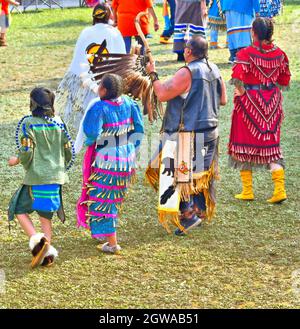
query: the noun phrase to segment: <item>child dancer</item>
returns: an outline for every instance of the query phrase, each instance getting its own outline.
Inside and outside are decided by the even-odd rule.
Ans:
[[[11,0],[0,0],[0,47],[5,47],[7,46],[6,37],[6,33],[10,25],[9,14],[9,4],[11,4],[15,6],[19,6],[19,2],[18,2]]]
[[[30,110],[33,115],[26,116],[21,119],[16,130],[16,141],[19,155],[9,158],[9,165],[14,166],[21,163],[25,170],[25,175],[22,186],[18,189],[12,198],[9,207],[8,215],[10,221],[16,216],[21,226],[30,239],[28,243],[33,255],[31,266],[33,268],[39,265],[46,266],[52,265],[58,254],[57,250],[51,245],[52,231],[52,225],[51,221],[55,211],[63,222],[64,220],[64,214],[62,202],[62,193],[61,186],[67,182],[66,167],[69,168],[74,160],[74,150],[73,143],[62,120],[58,117],[54,115],[54,110],[53,106],[55,97],[53,92],[46,88],[40,87],[33,89],[30,94]],[[34,210],[38,213],[41,225],[42,233],[37,233],[35,228],[29,216]],[[19,140],[20,129],[22,133],[21,138],[21,146]]]
[[[103,252],[112,253],[118,253],[121,248],[117,243],[116,228],[119,209],[124,199],[125,192],[135,173],[135,160],[144,132],[142,117],[138,105],[127,96],[122,96],[122,80],[120,76],[113,74],[105,74],[101,81],[98,92],[101,99],[92,105],[83,120],[83,129],[87,139],[85,143],[88,147],[85,155],[83,167],[83,185],[82,194],[77,205],[78,226],[82,226],[91,230],[92,237],[96,239],[106,238],[108,242],[100,246]]]

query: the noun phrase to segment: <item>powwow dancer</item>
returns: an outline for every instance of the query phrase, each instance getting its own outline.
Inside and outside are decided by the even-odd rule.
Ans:
[[[164,0],[163,3],[163,16],[165,25],[162,33],[160,36],[160,43],[163,44],[168,44],[172,43],[172,39],[171,41],[170,39],[174,32],[175,15],[176,1],[174,0]],[[168,6],[169,4],[169,8],[168,10]],[[170,10],[170,15],[169,13]]]
[[[141,45],[140,53],[144,55],[144,43],[139,34],[135,26],[135,19],[137,15],[141,12],[148,11],[153,18],[154,24],[154,29],[156,32],[159,28],[159,23],[157,17],[153,8],[153,0],[112,0],[112,6],[114,13],[115,23],[123,36],[126,48],[126,52],[129,53],[131,52],[132,37],[135,37],[136,41]],[[141,28],[144,35],[150,35],[150,25],[148,15],[144,15],[141,19]]]
[[[15,215],[21,226],[30,239],[29,244],[33,256],[31,264],[31,268],[39,265],[46,266],[52,265],[58,254],[57,250],[51,245],[52,231],[52,226],[51,221],[56,211],[58,216],[64,223],[65,218],[62,201],[62,185],[68,181],[66,173],[66,169],[70,168],[74,160],[75,152],[72,148],[73,143],[65,125],[59,117],[54,115],[54,93],[46,88],[40,87],[33,89],[30,95],[30,108],[32,115],[23,117],[19,122],[16,132],[16,140],[18,151],[18,156],[10,158],[9,165],[14,166],[21,163],[25,170],[25,175],[22,186],[15,193],[10,202],[8,214],[9,221],[13,221]],[[36,233],[36,230],[29,216],[34,210],[38,213],[43,233]],[[22,130],[21,141],[21,146],[19,140],[19,130]]]
[[[154,90],[160,101],[167,101],[167,106],[163,121],[162,132],[162,142],[158,151],[153,157],[146,171],[146,177],[151,185],[159,192],[159,201],[158,210],[160,223],[169,231],[169,221],[178,227],[174,234],[182,235],[187,231],[201,223],[201,217],[213,218],[215,206],[215,181],[218,176],[218,115],[220,105],[225,105],[227,100],[225,84],[216,65],[208,61],[208,42],[200,36],[195,36],[187,42],[184,51],[184,55],[187,65],[176,72],[173,78],[163,83],[160,82],[153,61],[147,65],[147,69],[152,79]],[[179,209],[182,213],[179,221]]]
[[[117,243],[116,228],[119,215],[119,211],[129,184],[135,178],[135,161],[144,131],[142,118],[138,105],[127,96],[122,96],[122,78],[114,74],[107,74],[102,77],[99,89],[100,100],[95,103],[87,112],[83,124],[83,129],[86,136],[85,143],[88,147],[85,155],[83,167],[83,182],[82,195],[78,202],[77,209],[78,227],[82,226],[91,230],[92,237],[96,239],[106,238],[108,242],[101,246],[102,252],[117,253],[122,249]]]
[[[259,15],[260,6],[259,4],[259,0],[249,0],[245,1],[235,0],[222,0],[222,8],[225,13],[226,18],[227,30],[227,37],[230,54],[229,63],[233,63],[236,57],[236,53],[241,49],[250,46],[252,42],[251,37],[251,25],[255,17],[255,15]]]
[[[98,97],[97,93],[90,86],[83,84],[80,75],[87,70],[85,65],[94,64],[101,60],[100,55],[113,53],[126,54],[124,41],[119,31],[108,23],[111,12],[109,6],[105,3],[100,3],[93,10],[93,26],[85,28],[81,33],[75,47],[73,59],[69,68],[63,79],[60,83],[56,92],[56,108],[70,128],[73,128],[78,134],[75,144],[76,152],[79,152],[83,144],[83,133],[79,126],[84,113],[90,102]]]
[[[282,101],[283,97],[279,86],[285,87],[289,85],[290,79],[289,62],[285,53],[278,47],[272,43],[273,24],[271,19],[257,18],[253,23],[252,31],[253,39],[253,45],[240,51],[237,56],[237,60],[233,68],[232,80],[236,88],[235,92],[230,139],[228,146],[228,150],[231,165],[235,168],[240,170],[241,179],[243,187],[242,193],[235,196],[239,200],[254,200],[252,185],[252,168],[259,166],[270,169],[275,187],[273,195],[267,202],[274,203],[281,202],[287,198],[284,183],[284,170],[283,157],[280,145],[280,134],[283,117]]]
[[[260,0],[260,16],[263,17],[272,18],[279,15],[282,9],[283,5],[283,0]]]
[[[19,6],[20,5],[19,2],[11,0],[0,0],[0,47],[5,47],[7,46],[6,35],[8,29],[10,25],[10,21],[9,4],[11,4],[15,6]]]
[[[184,61],[184,46],[187,40],[188,40],[194,35],[206,36],[207,14],[206,0],[177,0],[176,3],[175,17],[174,40],[173,50],[177,55],[177,61]]]
[[[151,80],[145,69],[147,61],[152,60],[151,51],[147,40],[144,35],[140,25],[140,18],[148,15],[148,12],[140,12],[135,19],[135,23],[136,29],[145,47],[145,55],[141,55],[137,50],[130,54],[96,54],[97,61],[90,64],[89,70],[82,74],[87,85],[95,91],[97,90],[103,76],[107,73],[113,73],[121,76],[123,80],[123,92],[135,100],[140,99],[143,106],[143,114],[147,114],[150,122],[153,122],[157,117],[157,116],[162,114],[162,104],[158,101],[156,96],[154,93]]]
[[[226,31],[226,19],[224,14],[223,13],[221,5],[221,0],[209,0],[208,3],[208,15],[209,19],[210,37],[210,48],[212,49],[216,49],[220,48],[218,43],[218,39],[219,31]]]

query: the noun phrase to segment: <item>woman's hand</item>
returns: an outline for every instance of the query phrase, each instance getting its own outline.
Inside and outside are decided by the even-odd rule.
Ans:
[[[8,161],[8,165],[10,166],[14,166],[19,164],[20,162],[19,158],[15,156],[12,156]]]
[[[234,97],[239,97],[244,95],[245,93],[245,88],[243,87],[235,87],[234,92]]]

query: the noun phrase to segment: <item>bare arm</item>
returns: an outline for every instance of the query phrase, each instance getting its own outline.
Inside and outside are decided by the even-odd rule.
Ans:
[[[149,14],[153,17],[154,23],[154,29],[156,32],[159,28],[159,24],[158,19],[154,10],[152,6],[151,8],[148,8]]]
[[[220,105],[222,106],[226,105],[228,100],[227,95],[227,91],[225,83],[223,79],[221,77],[221,92]]]
[[[11,0],[8,0],[9,3],[15,6],[19,6],[21,4],[19,2]]]
[[[175,74],[172,78],[164,82],[160,82],[159,80],[154,81],[153,84],[154,91],[159,101],[164,102],[168,101],[180,95],[189,91],[191,87],[192,80],[190,71],[186,68],[180,68]],[[147,63],[147,69],[148,73],[155,72],[155,63]]]
[[[117,27],[118,22],[117,11],[114,7],[112,10],[113,10],[113,14],[114,20],[113,18],[114,22],[114,26]]]
[[[206,0],[201,0],[200,5],[202,15],[203,19],[204,17],[205,19],[208,14],[206,3]]]

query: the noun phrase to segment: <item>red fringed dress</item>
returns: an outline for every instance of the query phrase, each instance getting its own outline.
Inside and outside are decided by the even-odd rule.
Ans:
[[[228,146],[228,152],[235,167],[242,168],[238,165],[265,165],[282,161],[283,157],[281,152],[280,143],[280,128],[284,116],[282,106],[283,97],[279,86],[288,86],[291,75],[289,69],[288,59],[285,53],[279,48],[273,44],[267,45],[262,45],[263,52],[260,51],[258,42],[253,45],[241,50],[238,54],[236,64],[233,66],[232,81],[236,84],[242,83],[246,90],[245,95],[234,97],[234,109],[232,115],[232,121],[230,139]]]

